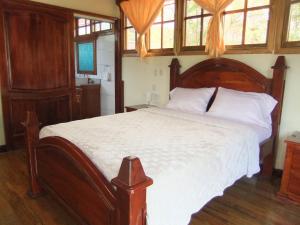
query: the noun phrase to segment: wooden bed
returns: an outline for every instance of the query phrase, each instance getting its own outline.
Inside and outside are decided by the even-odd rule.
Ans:
[[[52,193],[78,220],[80,224],[105,225],[146,225],[146,188],[152,184],[152,179],[146,176],[140,161],[137,157],[130,157],[124,158],[117,177],[109,182],[85,154],[76,146],[66,139],[55,136],[39,139],[39,123],[35,112],[27,112],[27,119],[24,124],[26,128],[26,138],[30,184],[29,195],[34,198],[40,196],[46,191]],[[173,59],[170,68],[170,89],[177,87],[195,88],[204,87],[222,87],[245,91],[263,92],[271,95],[279,102],[272,114],[273,126],[272,137],[261,145],[262,174],[271,176],[273,166],[274,146],[277,137],[281,113],[284,88],[284,79],[286,67],[284,56],[279,56],[273,68],[273,78],[269,79],[250,67],[238,61],[224,58],[206,60],[195,65],[180,75],[180,65],[177,59]]]

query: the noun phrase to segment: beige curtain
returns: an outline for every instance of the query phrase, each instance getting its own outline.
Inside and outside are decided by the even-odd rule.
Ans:
[[[209,53],[210,56],[214,57],[218,57],[222,55],[225,51],[224,36],[223,27],[223,23],[222,19],[223,17],[223,13],[225,9],[229,4],[233,2],[233,0],[193,0],[204,9],[208,11],[213,14],[213,15],[209,23],[206,41],[206,47],[205,51]]]
[[[123,11],[125,15],[133,26],[138,34],[138,39],[136,45],[136,49],[140,57],[144,57],[147,53],[147,51],[145,43],[145,34],[149,29],[152,24],[158,15],[164,3],[164,0],[129,0],[125,1],[120,1],[120,6]]]

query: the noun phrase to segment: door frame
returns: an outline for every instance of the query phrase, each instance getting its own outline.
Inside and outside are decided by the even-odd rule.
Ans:
[[[83,16],[88,16],[97,18],[102,19],[106,19],[112,21],[114,21],[114,27],[115,49],[115,113],[120,113],[124,112],[124,82],[122,78],[122,51],[121,47],[122,45],[121,24],[121,20],[120,18],[108,16],[100,14],[94,13],[78,10],[72,10],[73,14],[79,14]]]

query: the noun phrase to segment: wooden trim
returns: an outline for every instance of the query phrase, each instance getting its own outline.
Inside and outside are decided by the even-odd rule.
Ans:
[[[124,112],[124,82],[122,79],[122,47],[123,39],[122,32],[122,28],[121,23],[122,25],[122,20],[119,19],[115,21],[115,111],[116,113],[120,113]]]
[[[111,22],[118,20],[119,18],[111,16],[109,16],[101,14],[89,12],[80,10],[72,9],[68,9],[71,10],[73,13],[85,15],[93,17],[94,17],[105,19],[113,21]]]

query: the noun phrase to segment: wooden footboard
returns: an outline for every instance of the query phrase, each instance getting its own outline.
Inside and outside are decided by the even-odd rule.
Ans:
[[[58,137],[49,137],[39,140],[39,123],[35,112],[28,112],[26,121],[24,125],[26,129],[26,138],[30,184],[29,196],[33,197],[37,197],[47,191],[53,194],[78,220],[80,224],[103,225],[146,225],[146,188],[153,183],[152,179],[145,175],[143,168],[139,159],[135,157],[130,157],[124,158],[118,176],[109,182],[84,153],[76,146],[64,138]]]

